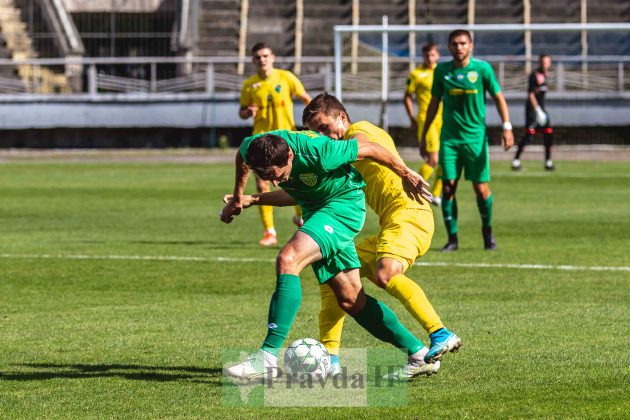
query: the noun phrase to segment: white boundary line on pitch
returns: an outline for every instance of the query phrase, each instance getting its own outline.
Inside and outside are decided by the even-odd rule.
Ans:
[[[112,255],[50,254],[17,254],[1,253],[0,258],[7,259],[55,259],[78,260],[119,260],[142,261],[170,261],[193,262],[226,262],[230,263],[253,262],[274,262],[276,259],[265,258],[210,257],[160,256],[122,255]],[[416,262],[413,266],[428,267],[447,267],[470,268],[499,268],[522,269],[549,270],[582,271],[630,271],[630,267],[626,266],[586,266],[564,265],[528,264],[492,263],[469,263],[447,262]]]

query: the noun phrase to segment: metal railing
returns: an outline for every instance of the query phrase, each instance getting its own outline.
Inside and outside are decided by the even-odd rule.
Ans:
[[[248,60],[240,60],[235,57],[150,57],[94,58],[79,57],[63,59],[38,59],[20,60],[0,59],[0,97],[22,93],[22,100],[29,100],[29,96],[42,93],[38,90],[39,82],[35,78],[25,83],[17,77],[8,77],[17,66],[30,66],[32,75],[42,74],[41,69],[49,67],[71,67],[77,69],[82,81],[81,87],[71,92],[47,94],[43,99],[51,97],[80,97],[89,96],[93,99],[104,98],[111,94],[137,96],[140,92],[159,100],[161,95],[178,94],[180,98],[204,96],[220,99],[233,99],[238,97],[243,81],[248,77],[235,74],[239,62],[245,64]],[[592,95],[614,97],[630,97],[630,57],[592,57],[558,56],[554,58],[554,67],[550,79],[550,95],[569,98],[576,95]],[[380,100],[382,92],[381,72],[371,65],[380,63],[381,57],[358,57],[358,63],[366,66],[367,70],[352,74],[350,70],[351,58],[343,57],[341,77],[343,81],[344,95],[355,99]],[[492,64],[505,93],[524,95],[527,83],[526,64],[528,60],[523,56],[479,56]],[[333,70],[333,57],[302,57],[301,62],[304,70],[300,78],[308,91],[315,92],[334,89],[335,74]],[[406,70],[389,71],[388,96],[394,99],[401,97],[407,74]],[[278,57],[276,63],[279,68],[291,68],[295,61],[293,57]],[[389,57],[388,66],[402,68],[399,63],[408,63],[409,59]]]

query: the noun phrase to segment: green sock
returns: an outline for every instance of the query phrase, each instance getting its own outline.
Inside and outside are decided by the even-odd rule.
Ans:
[[[477,204],[481,217],[482,221],[482,225],[484,228],[488,228],[492,226],[492,219],[493,197],[491,193],[485,201],[481,196],[477,196]]]
[[[268,332],[262,346],[264,350],[277,356],[287,336],[291,326],[300,306],[302,297],[302,291],[299,276],[287,274],[281,274],[277,276],[276,289],[272,296],[269,307],[268,320]]]
[[[384,304],[370,296],[366,295],[367,300],[366,304],[362,310],[354,316],[354,319],[364,328],[379,340],[390,343],[400,349],[405,350],[409,356],[415,353],[424,347],[421,341],[410,333],[399,321],[394,313]]]
[[[458,219],[457,221],[458,214],[457,203],[455,197],[451,200],[444,200],[442,203],[442,210],[443,218],[446,228],[448,234],[453,235],[457,234],[458,230]]]

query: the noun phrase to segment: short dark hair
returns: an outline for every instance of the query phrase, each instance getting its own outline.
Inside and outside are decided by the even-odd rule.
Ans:
[[[547,53],[541,53],[538,58],[539,61],[546,57],[551,58],[551,55]]]
[[[264,42],[258,42],[253,46],[251,50],[252,54],[254,54],[258,51],[262,49],[269,49],[273,54],[273,51],[271,47],[268,43]]]
[[[270,173],[271,166],[283,167],[288,164],[289,154],[290,149],[286,140],[279,136],[270,133],[266,133],[252,140],[247,151],[245,161],[248,166],[263,179],[267,177]]]
[[[437,50],[438,48],[437,44],[432,42],[430,42],[423,45],[421,50],[422,52],[422,54],[426,54],[432,50],[435,49]]]
[[[456,37],[464,35],[468,38],[470,42],[474,42],[471,33],[467,30],[461,29],[457,29],[449,33],[448,40],[449,44],[450,44],[452,40]]]
[[[334,95],[324,92],[324,93],[317,95],[304,109],[302,117],[302,122],[306,127],[308,124],[316,114],[322,113],[327,116],[334,118],[338,117],[343,111],[350,122],[350,118],[344,106]]]

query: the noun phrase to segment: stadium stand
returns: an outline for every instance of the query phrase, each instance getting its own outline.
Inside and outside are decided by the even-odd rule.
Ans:
[[[217,56],[234,57],[238,56],[239,46],[240,12],[240,0],[202,0],[200,6],[198,39],[195,54],[199,56]],[[236,66],[223,65],[216,70],[224,70],[234,69]]]

